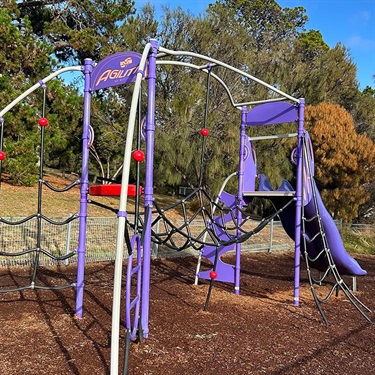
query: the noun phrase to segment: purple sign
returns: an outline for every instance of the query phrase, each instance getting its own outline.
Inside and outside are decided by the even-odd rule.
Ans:
[[[298,111],[296,106],[292,104],[285,102],[274,102],[260,105],[254,108],[248,112],[247,117],[247,126],[255,126],[277,124],[296,121],[298,117]]]
[[[141,58],[141,54],[134,52],[121,52],[111,55],[100,61],[93,71],[91,78],[91,88],[93,91],[114,86],[127,84],[135,81],[139,67]]]

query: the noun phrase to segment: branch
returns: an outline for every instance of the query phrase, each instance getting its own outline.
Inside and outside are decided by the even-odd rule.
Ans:
[[[65,1],[58,1],[54,0],[46,1],[35,0],[31,0],[29,1],[17,2],[17,7],[20,9],[32,7],[41,7],[46,5],[50,5],[63,2]]]
[[[179,170],[178,166],[175,165],[174,168],[182,177],[184,181],[188,184],[190,188],[194,189],[194,187],[188,180],[186,175],[180,170]]]

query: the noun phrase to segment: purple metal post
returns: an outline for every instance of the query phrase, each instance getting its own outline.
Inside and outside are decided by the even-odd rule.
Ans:
[[[300,284],[300,270],[301,238],[301,224],[302,208],[303,200],[302,196],[303,192],[303,168],[302,151],[303,147],[304,127],[304,111],[305,103],[304,99],[300,99],[298,110],[298,143],[296,157],[297,168],[296,177],[296,200],[295,233],[294,276],[294,305],[299,306]]]
[[[243,198],[244,174],[245,151],[246,133],[247,108],[244,106],[241,110],[240,140],[239,160],[238,181],[237,210],[237,226],[239,226],[242,221],[242,208],[244,203]],[[242,243],[236,243],[236,249],[235,272],[235,294],[240,295],[240,271],[241,251]],[[241,231],[237,228],[237,236],[242,235]]]
[[[90,83],[91,73],[93,69],[93,63],[91,59],[85,59],[85,63],[83,70],[85,79],[84,90],[84,108],[83,119],[82,142],[82,163],[80,193],[79,231],[79,235],[77,253],[78,253],[77,268],[76,299],[76,316],[82,319],[83,311],[84,274],[85,263],[86,243],[87,206],[88,182],[89,141],[90,137],[89,125],[90,127],[91,94],[90,89]]]
[[[142,294],[141,324],[143,332],[143,337],[147,338],[149,330],[148,328],[149,310],[150,278],[151,248],[151,228],[152,218],[153,196],[153,172],[154,150],[155,115],[155,101],[156,79],[156,58],[158,46],[155,40],[151,40],[152,49],[149,56],[148,87],[148,108],[146,124],[146,172],[144,192],[145,221],[144,225],[143,252]]]
[[[0,116],[0,151],[3,151],[3,143],[4,125],[4,121],[3,117]],[[0,160],[0,189],[1,189],[2,171],[2,160]]]
[[[126,278],[125,306],[125,315],[126,323],[125,325],[128,331],[130,336],[130,340],[135,340],[137,332],[139,319],[139,314],[141,302],[140,294],[141,292],[141,262],[142,253],[141,246],[141,239],[139,235],[135,234],[131,240],[131,248],[133,252],[129,255],[128,260]],[[136,274],[136,291],[135,296],[132,300],[132,277]],[[136,246],[137,250],[136,251],[136,265],[133,267],[134,250]],[[131,316],[131,311],[134,307],[134,313],[133,315],[134,319],[132,325]]]

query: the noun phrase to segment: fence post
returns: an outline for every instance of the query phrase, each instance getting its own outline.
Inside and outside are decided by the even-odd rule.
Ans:
[[[272,252],[273,235],[273,231],[274,219],[272,219],[270,223],[270,231],[269,244],[269,248],[268,252]]]
[[[70,250],[71,234],[72,221],[69,221],[67,225],[66,243],[66,247],[65,252],[66,255],[69,254]],[[65,265],[68,265],[69,263],[69,258],[65,259]],[[69,217],[73,216],[71,215],[73,214],[69,214]]]
[[[152,255],[157,258],[158,256],[159,244],[155,242],[153,242],[152,245]],[[159,233],[160,223],[160,221],[158,221],[156,222],[155,233],[157,234]]]

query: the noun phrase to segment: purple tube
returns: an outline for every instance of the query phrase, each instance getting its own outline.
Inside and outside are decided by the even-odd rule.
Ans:
[[[299,306],[300,286],[300,265],[301,243],[301,224],[302,208],[303,172],[303,166],[302,153],[304,130],[304,113],[305,101],[301,97],[300,102],[298,109],[299,110],[298,125],[298,142],[296,156],[297,171],[296,174],[296,191],[295,234],[295,242],[294,265],[294,305]]]
[[[125,316],[126,328],[130,336],[130,340],[135,340],[137,333],[141,300],[140,296],[141,292],[141,259],[142,255],[141,242],[140,236],[137,234],[132,237],[131,243],[131,247],[133,251],[131,255],[129,255],[128,260],[126,280],[125,307]],[[131,298],[132,292],[132,279],[133,275],[136,279],[136,294],[134,298]],[[137,249],[137,255],[136,264],[133,268],[134,249],[136,245]],[[134,308],[133,319],[133,323],[131,317],[131,312]]]
[[[153,170],[154,148],[155,116],[155,101],[156,79],[156,58],[158,46],[155,40],[151,40],[152,49],[149,58],[148,87],[148,110],[146,124],[146,174],[144,192],[144,204],[145,210],[144,231],[143,254],[142,294],[141,323],[144,338],[148,337],[149,327],[148,329],[149,309],[150,279],[151,247],[151,229],[152,217],[153,195]]]
[[[247,109],[244,105],[241,110],[240,140],[239,160],[238,181],[238,191],[237,202],[238,206],[237,213],[237,227],[239,227],[241,223],[242,219],[242,212],[241,210],[244,204],[243,197],[244,173],[244,165],[246,154],[245,149],[246,137],[246,129]],[[235,294],[240,295],[240,268],[241,252],[242,244],[238,242],[236,245],[235,275]],[[242,233],[238,228],[237,231],[237,236],[240,237]]]
[[[93,63],[91,59],[85,59],[85,64],[83,70],[85,79],[84,92],[84,109],[83,120],[82,143],[82,163],[80,193],[79,231],[79,235],[77,253],[78,253],[77,266],[76,298],[76,316],[82,319],[83,311],[84,274],[85,264],[86,242],[87,211],[88,175],[89,148],[90,130],[89,131],[90,123],[91,95],[90,90],[90,83],[91,73],[93,69]]]

